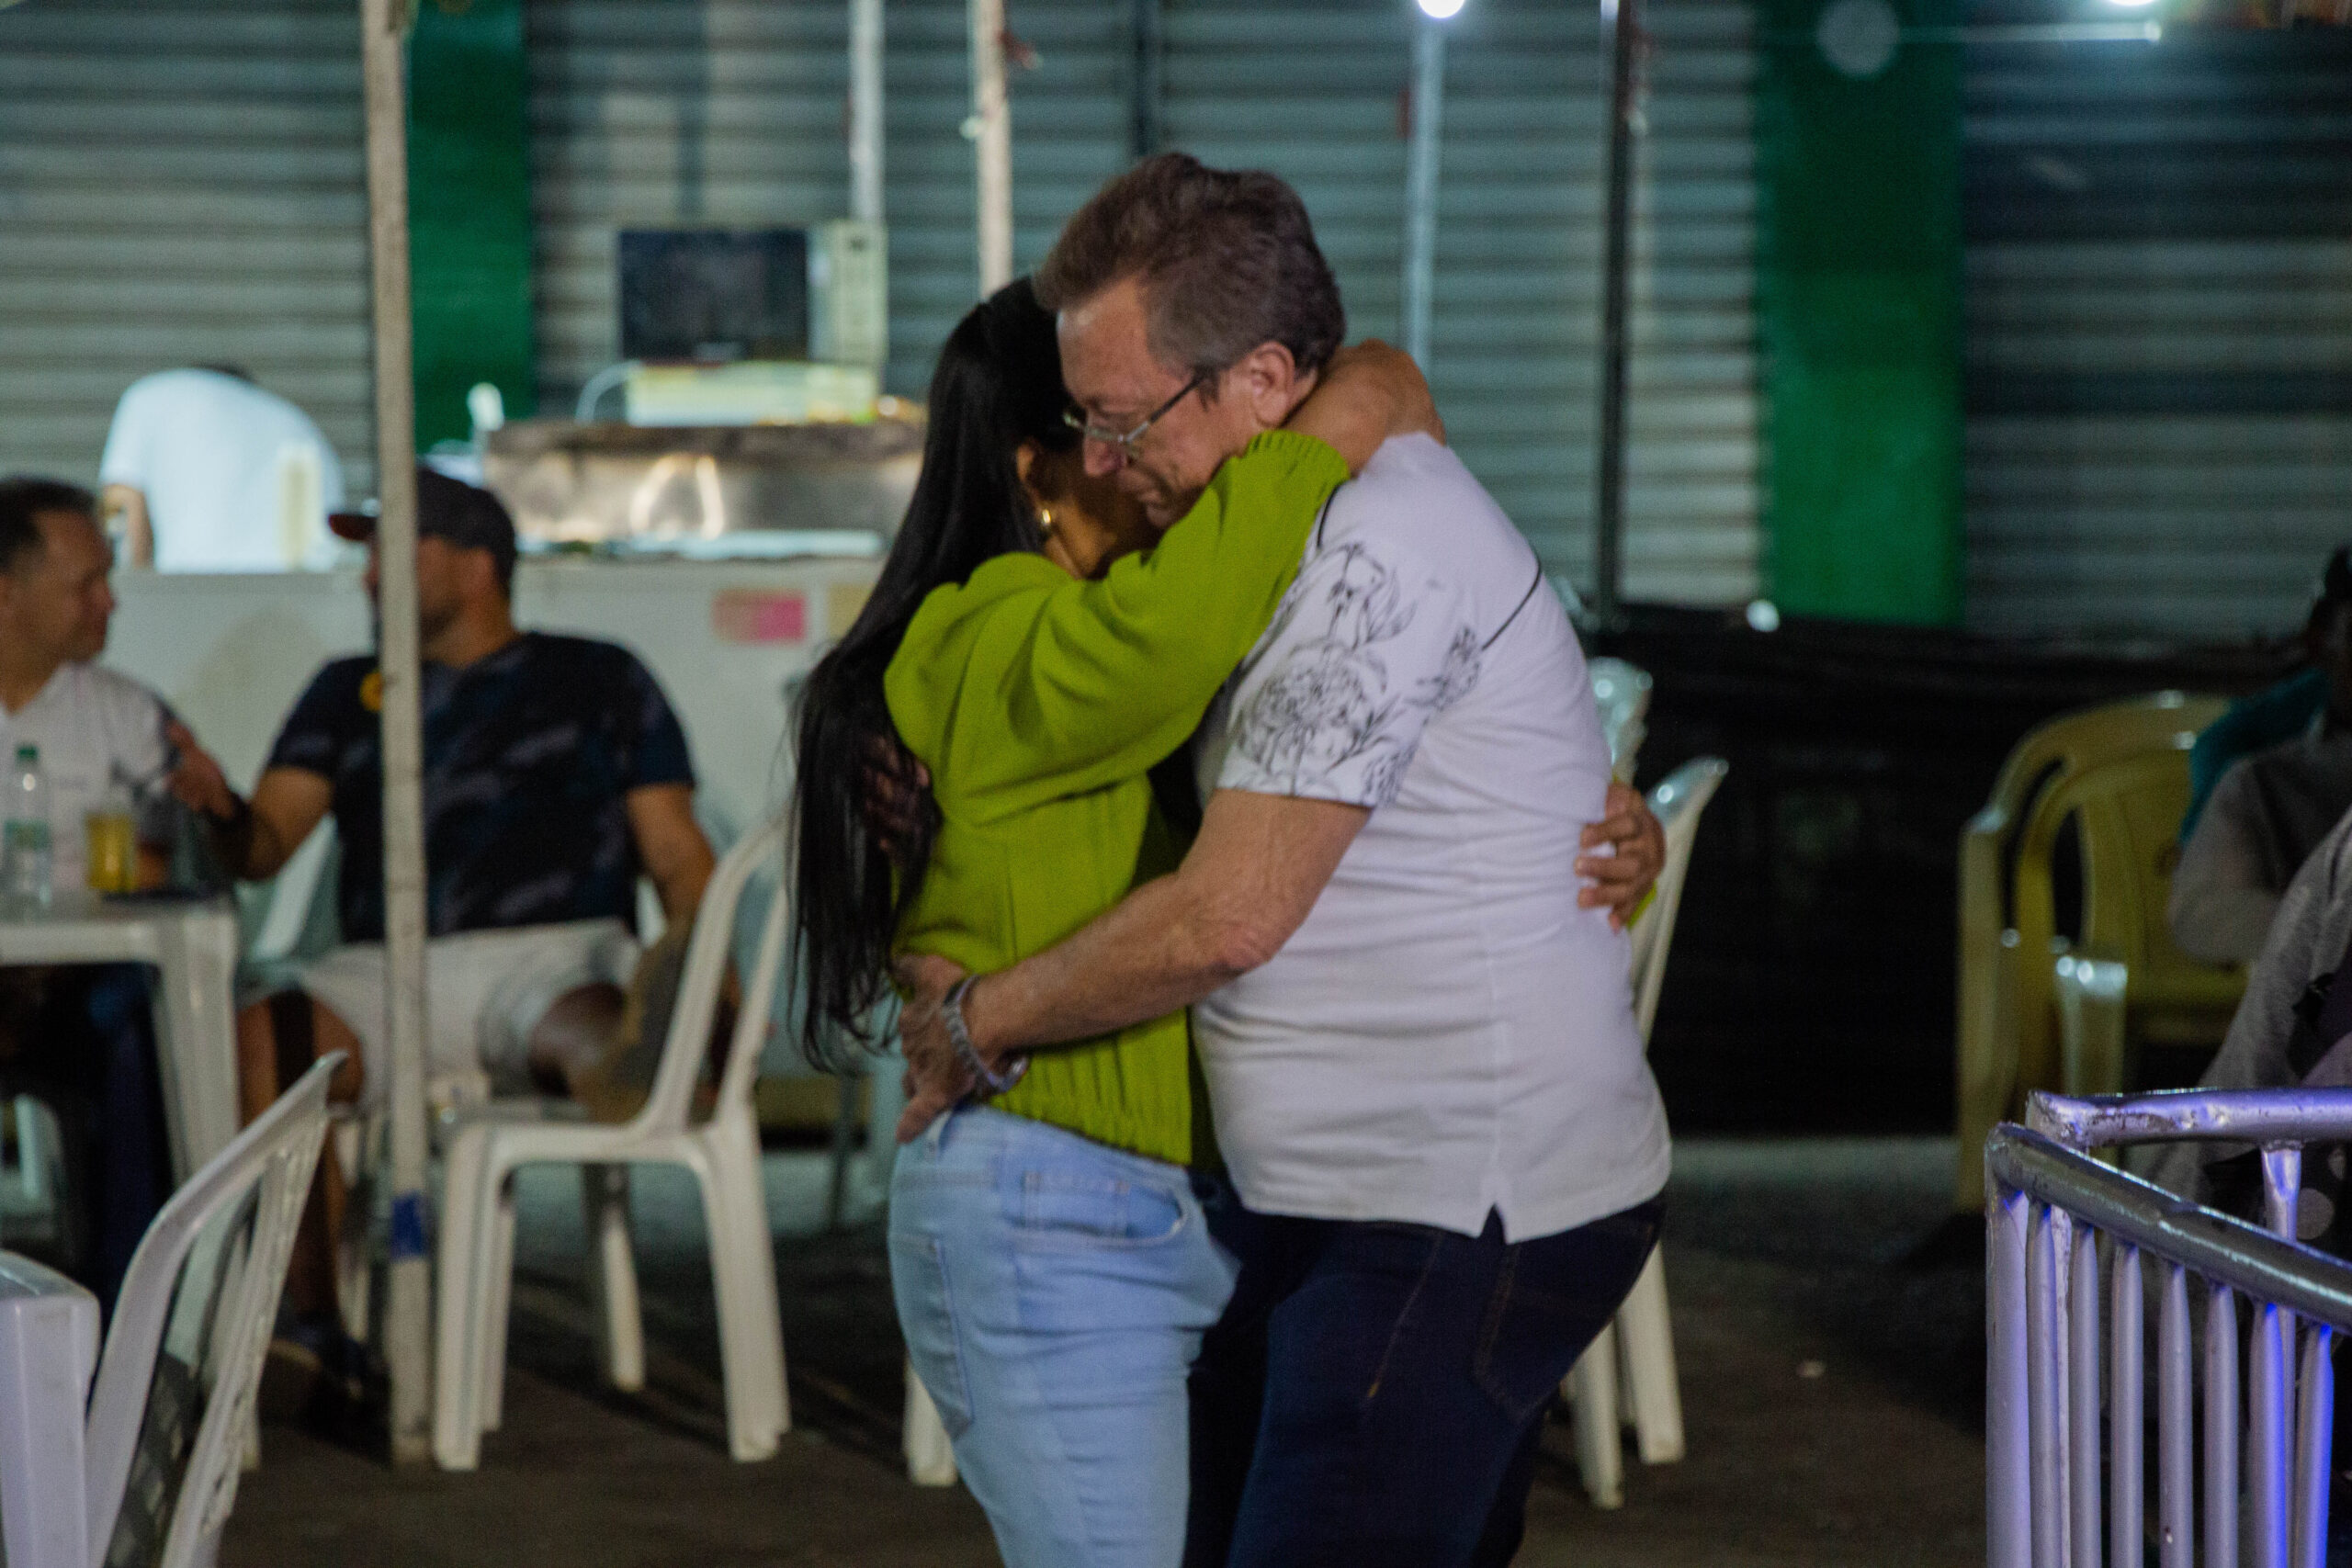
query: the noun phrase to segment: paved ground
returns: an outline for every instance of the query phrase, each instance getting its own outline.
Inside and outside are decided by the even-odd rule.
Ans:
[[[869,1225],[835,1236],[808,1235],[820,1161],[771,1156],[796,1428],[775,1461],[737,1467],[725,1459],[708,1288],[690,1188],[643,1181],[637,1204],[650,1341],[649,1393],[628,1400],[599,1391],[591,1369],[576,1201],[560,1182],[527,1190],[506,1417],[473,1476],[397,1471],[283,1425],[266,1429],[266,1467],[245,1479],[223,1557],[230,1568],[424,1568],[482,1562],[532,1568],[650,1568],[656,1564],[988,1564],[996,1562],[980,1514],[963,1493],[912,1488],[897,1466],[899,1353],[878,1234]],[[1625,1507],[1597,1512],[1577,1485],[1566,1427],[1553,1428],[1521,1563],[1531,1565],[1917,1565],[1953,1568],[1983,1562],[1981,1416],[1982,1282],[1973,1266],[1905,1269],[1901,1256],[1940,1218],[1951,1145],[1933,1140],[1685,1142],[1670,1201],[1668,1261],[1691,1454],[1676,1467],[1630,1466]]]

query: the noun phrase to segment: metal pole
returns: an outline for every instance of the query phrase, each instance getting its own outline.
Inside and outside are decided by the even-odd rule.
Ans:
[[[1012,165],[1011,126],[1003,42],[1004,0],[969,0],[973,101],[972,136],[976,145],[978,284],[983,299],[1012,281]]]
[[[1403,335],[1406,351],[1427,372],[1433,285],[1433,256],[1442,123],[1445,47],[1442,22],[1424,15],[1417,20],[1414,49],[1415,73],[1411,101],[1411,141],[1408,173],[1406,235],[1403,285]]]
[[[379,546],[384,850],[390,1059],[390,1155],[392,1192],[386,1332],[390,1389],[390,1447],[395,1462],[417,1462],[428,1458],[431,1416],[430,1281],[424,1207],[426,1142],[423,1056],[425,1020],[425,911],[420,762],[413,393],[402,36],[407,0],[361,0],[373,304],[376,427],[379,495]]]
[[[1627,318],[1634,139],[1635,135],[1634,65],[1639,23],[1636,0],[1601,0],[1602,30],[1610,50],[1611,98],[1608,137],[1596,507],[1592,612],[1600,625],[1613,625],[1622,618],[1627,380]]]
[[[1130,0],[1133,65],[1131,82],[1129,155],[1138,161],[1157,154],[1164,146],[1164,44],[1161,0]]]
[[[878,225],[884,219],[883,184],[884,158],[883,0],[850,0],[850,119],[851,217]]]

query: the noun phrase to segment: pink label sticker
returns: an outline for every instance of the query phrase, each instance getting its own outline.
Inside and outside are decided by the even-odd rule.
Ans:
[[[714,632],[721,641],[750,644],[795,643],[805,639],[807,632],[807,601],[802,592],[780,592],[760,590],[725,590],[712,595],[711,620]]]

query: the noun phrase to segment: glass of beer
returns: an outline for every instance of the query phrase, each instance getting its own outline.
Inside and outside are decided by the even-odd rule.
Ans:
[[[101,894],[135,892],[139,885],[139,869],[134,820],[128,803],[109,801],[85,813],[85,820],[87,857],[86,883],[92,892]]]

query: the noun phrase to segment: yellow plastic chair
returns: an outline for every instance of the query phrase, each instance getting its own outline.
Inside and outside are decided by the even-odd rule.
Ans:
[[[2014,926],[2005,916],[2003,862],[2007,844],[2038,806],[2074,776],[2102,762],[2154,754],[2173,757],[2186,776],[2187,751],[2197,733],[2221,715],[2224,700],[2168,691],[2064,715],[2028,733],[2005,762],[1985,807],[1965,826],[1960,843],[1958,931],[1957,1120],[1960,1149],[1954,1202],[1957,1212],[1981,1213],[1984,1200],[1981,1162],[1975,1156],[1995,1125],[2016,1113],[2027,1090],[2058,1084],[2053,913],[2048,900],[2018,900]],[[2159,894],[2153,919],[2161,924],[2164,901]]]
[[[2051,979],[2059,1034],[2059,1088],[2069,1096],[2119,1093],[2130,1087],[2129,1048],[2143,1043],[2217,1046],[2245,987],[2244,972],[2196,962],[2175,946],[2165,921],[2171,875],[2177,860],[2177,831],[2190,795],[2187,752],[2174,750],[2115,760],[2083,769],[2048,793],[2021,844],[2015,889],[2021,924],[2030,905],[2038,921],[2051,903],[2049,848],[2059,824],[2071,816],[2077,821],[2084,869],[2083,935],[2080,944],[2053,960]]]

